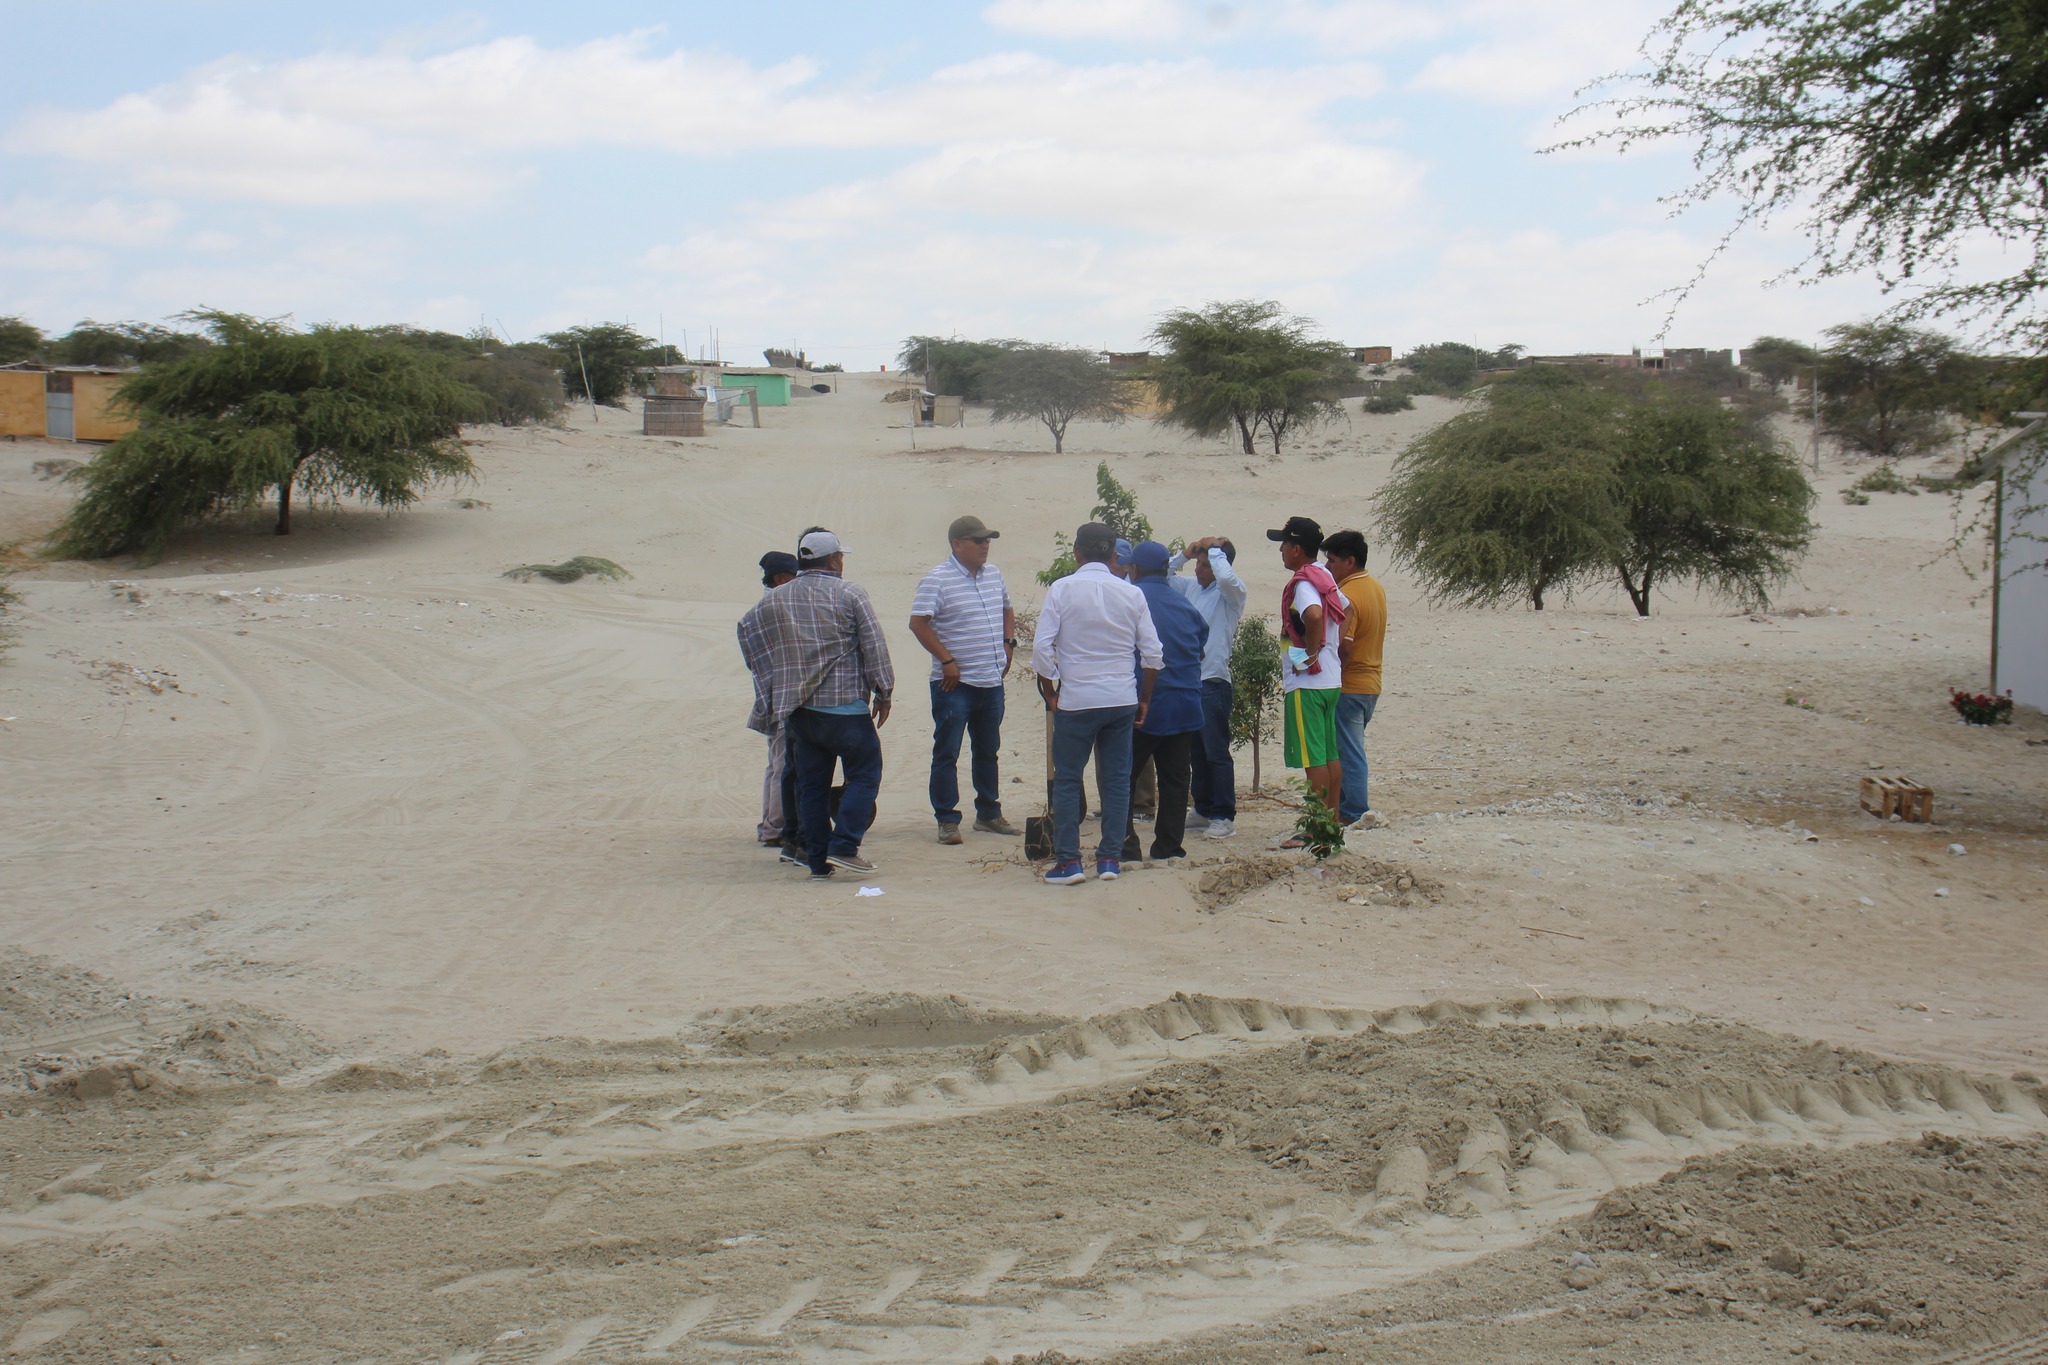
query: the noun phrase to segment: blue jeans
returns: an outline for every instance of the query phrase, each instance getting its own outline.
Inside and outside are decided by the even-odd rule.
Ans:
[[[1234,763],[1231,752],[1229,721],[1233,703],[1233,685],[1228,679],[1205,679],[1202,684],[1203,723],[1191,749],[1191,787],[1193,808],[1197,814],[1212,820],[1234,820],[1236,812]]]
[[[1339,697],[1336,715],[1337,742],[1342,771],[1339,816],[1346,823],[1354,821],[1370,809],[1368,797],[1368,764],[1365,746],[1365,729],[1372,718],[1380,695],[1344,692]]]
[[[930,685],[935,726],[929,788],[931,803],[939,825],[956,824],[961,821],[957,767],[964,733],[971,743],[971,774],[977,819],[986,821],[1001,818],[998,758],[1005,697],[1002,685],[981,687],[958,684],[949,693],[935,680]]]
[[[827,870],[827,854],[855,855],[872,821],[882,772],[882,751],[873,722],[869,715],[834,715],[803,708],[792,712],[787,722],[790,764],[796,769],[798,798],[809,866],[814,873]],[[835,821],[828,809],[834,760],[844,769],[844,784]]]
[[[1083,774],[1091,755],[1099,753],[1099,782],[1103,807],[1096,859],[1119,860],[1124,832],[1128,826],[1132,746],[1136,706],[1055,711],[1052,744],[1054,772],[1054,856],[1056,864],[1081,861],[1079,826],[1084,809]]]

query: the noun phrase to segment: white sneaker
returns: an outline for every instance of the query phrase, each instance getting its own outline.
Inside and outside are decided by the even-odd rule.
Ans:
[[[1207,828],[1211,822],[1209,817],[1190,811],[1186,817],[1184,828],[1187,831],[1199,831]]]
[[[1229,819],[1213,819],[1208,824],[1202,836],[1209,839],[1223,839],[1231,837],[1235,834],[1234,822]]]
[[[1352,831],[1364,831],[1389,827],[1392,821],[1378,811],[1368,810],[1345,828]]]

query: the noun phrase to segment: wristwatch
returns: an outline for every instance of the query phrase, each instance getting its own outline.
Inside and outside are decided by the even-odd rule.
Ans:
[[[1018,642],[1015,636],[1004,640],[1005,647],[1014,650]]]

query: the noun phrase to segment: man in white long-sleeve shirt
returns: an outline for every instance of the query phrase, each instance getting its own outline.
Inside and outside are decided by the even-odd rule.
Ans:
[[[1206,837],[1220,839],[1234,835],[1235,779],[1229,721],[1234,699],[1229,660],[1249,589],[1234,570],[1234,545],[1224,537],[1201,537],[1169,561],[1170,583],[1192,603],[1210,628],[1201,667],[1203,724],[1192,752],[1191,790],[1194,813],[1187,828],[1204,830]],[[1196,566],[1193,579],[1180,576],[1182,565],[1191,562]]]
[[[1073,541],[1078,570],[1049,587],[1037,621],[1032,664],[1042,696],[1053,711],[1054,864],[1044,880],[1067,886],[1087,880],[1080,853],[1079,825],[1083,809],[1083,774],[1091,754],[1099,751],[1103,810],[1096,862],[1098,880],[1119,877],[1121,847],[1127,823],[1133,729],[1145,716],[1164,654],[1143,593],[1109,571],[1117,539],[1110,527],[1094,522],[1079,528]]]

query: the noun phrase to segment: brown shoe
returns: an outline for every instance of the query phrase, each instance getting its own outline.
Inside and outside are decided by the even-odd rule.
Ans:
[[[951,823],[938,826],[937,842],[942,845],[960,845],[965,843],[958,823]]]
[[[1019,836],[1024,832],[1001,815],[989,820],[977,820],[973,827],[976,831],[1008,836]]]

